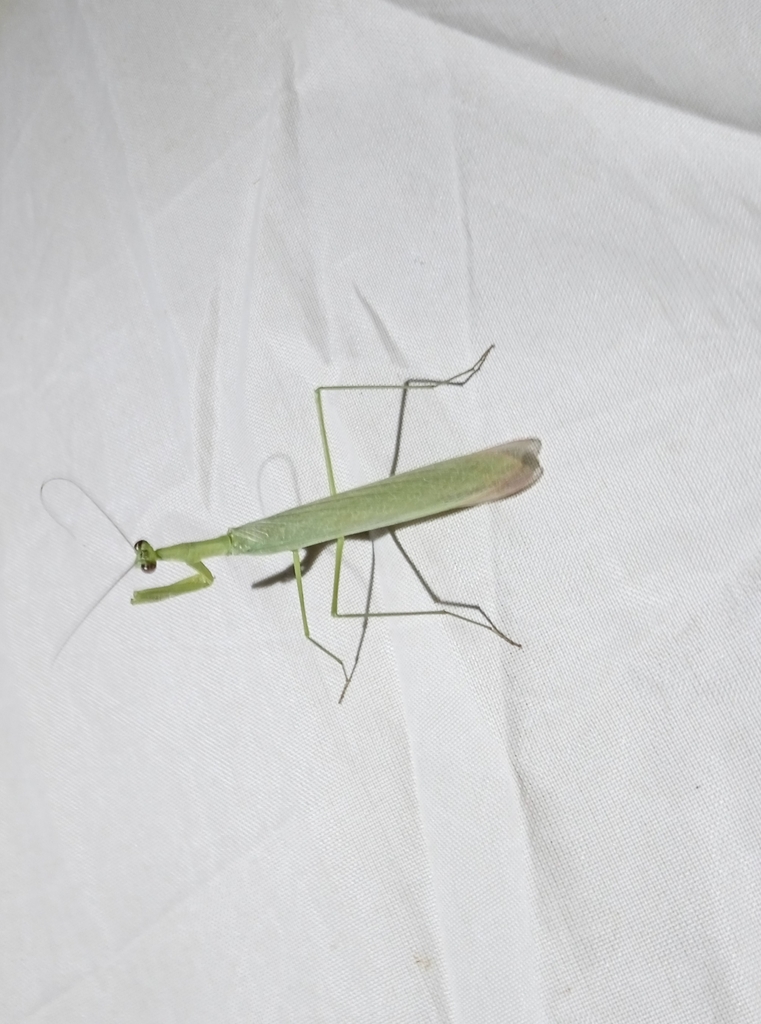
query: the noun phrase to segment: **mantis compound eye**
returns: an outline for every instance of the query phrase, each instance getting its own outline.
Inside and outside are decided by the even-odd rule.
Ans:
[[[152,573],[156,570],[157,564],[152,547],[144,540],[140,540],[135,543],[134,548],[138,557],[138,563],[141,571],[148,574]]]

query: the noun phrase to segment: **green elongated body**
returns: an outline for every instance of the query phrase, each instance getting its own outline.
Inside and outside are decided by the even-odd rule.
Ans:
[[[340,538],[396,526],[442,513],[502,499],[525,490],[539,479],[542,471],[537,458],[542,445],[538,439],[530,438],[512,441],[471,454],[439,462],[317,500],[229,530],[219,537],[154,549],[144,541],[138,542],[137,564],[146,571],[153,571],[156,561],[181,561],[194,566],[207,557],[238,554],[260,555],[296,551]],[[169,595],[163,587],[135,594],[137,602],[159,600]]]
[[[469,507],[504,498],[523,490],[538,480],[542,472],[537,459],[541,444],[536,438],[509,442],[458,458],[439,462],[324,498],[230,530],[231,554],[266,554],[298,550],[347,536],[398,525],[456,509]]]
[[[542,443],[534,438],[511,441],[461,457],[445,460],[400,474],[395,473],[406,400],[410,390],[464,385],[482,368],[491,347],[468,369],[445,379],[410,378],[401,385],[322,386],[314,391],[330,492],[330,496],[231,529],[221,536],[154,549],[147,540],[135,542],[135,564],[143,573],[153,573],[161,561],[185,562],[193,574],[171,584],[134,591],[132,604],[150,603],[209,587],[215,579],[202,560],[216,556],[291,553],[305,637],[341,667],[345,682],[340,703],[352,676],[343,659],[310,635],[301,577],[309,559],[301,560],[300,551],[336,541],[336,551],[331,612],[334,617],[363,619],[364,625],[354,664],[355,668],[369,618],[444,614],[486,629],[513,646],[521,646],[502,632],[479,605],[443,599],[429,586],[393,531],[398,526],[515,495],[534,484],[543,473],[538,458]],[[390,477],[342,493],[336,490],[322,405],[322,392],[337,390],[398,390],[402,392],[395,452]],[[344,538],[385,529],[437,608],[429,610],[371,612],[372,571],[365,612],[338,612],[338,596]]]

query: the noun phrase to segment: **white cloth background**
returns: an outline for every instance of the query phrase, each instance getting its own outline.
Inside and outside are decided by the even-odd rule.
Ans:
[[[761,206],[760,25],[755,4],[436,3],[307,4],[28,0],[4,4],[0,27],[2,400],[0,1018],[42,1024],[125,1022],[748,1022],[761,1020],[761,523]],[[43,510],[38,489],[48,476],[70,477],[94,497],[133,541],[144,536],[157,545],[201,538],[327,492],[312,391],[318,384],[384,382],[462,371],[493,343],[496,350],[467,389],[414,396],[402,456],[403,469],[525,435],[542,437],[545,478],[526,495],[407,532],[410,549],[442,594],[482,603],[523,649],[451,620],[373,622],[353,685],[339,708],[340,672],[303,638],[295,587],[249,588],[288,560],[218,559],[212,589],[156,606],[130,607],[133,587],[177,578],[171,567],[123,579],[55,656],[90,606],[132,559],[128,544],[71,485],[45,491],[62,527]],[[384,476],[392,458],[395,403],[386,395],[327,397],[339,487]],[[314,634],[350,658],[358,629],[329,619],[332,564],[325,554],[305,580]],[[378,544],[378,607],[426,607],[426,599],[386,541]],[[369,550],[357,542],[348,550],[346,605],[360,606]]]

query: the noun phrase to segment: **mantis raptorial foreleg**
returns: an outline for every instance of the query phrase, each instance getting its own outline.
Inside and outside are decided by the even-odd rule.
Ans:
[[[186,563],[196,574],[164,586],[149,588],[137,591],[132,603],[147,603],[159,601],[172,597],[197,591],[210,586],[214,578],[206,566],[201,563]]]

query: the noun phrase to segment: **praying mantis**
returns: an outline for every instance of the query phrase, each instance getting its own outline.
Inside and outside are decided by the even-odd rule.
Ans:
[[[514,440],[470,454],[396,474],[407,394],[413,390],[466,385],[480,370],[494,346],[489,347],[471,367],[446,379],[409,378],[401,384],[321,386],[314,391],[330,496],[230,529],[219,537],[155,548],[146,539],[135,542],[135,567],[150,575],[161,561],[180,561],[189,567],[193,574],[173,583],[134,591],[132,604],[155,602],[210,587],[214,578],[203,561],[214,556],[291,552],[305,638],[340,665],[344,678],[341,703],[356,667],[368,618],[417,615],[448,615],[489,630],[511,645],[521,646],[501,632],[479,605],[443,600],[428,585],[396,536],[395,527],[516,495],[537,482],[543,472],[538,460],[542,442],[534,438]],[[391,475],[373,483],[342,492],[336,489],[322,403],[323,392],[338,390],[400,390],[402,395]],[[338,611],[339,586],[345,537],[373,534],[377,531],[388,533],[434,602],[442,607],[425,611],[369,612],[370,592],[364,613],[344,613]],[[352,669],[348,672],[344,661],[310,634],[303,589],[301,552],[335,541],[336,549],[331,608],[332,617],[364,619],[363,632]],[[481,614],[481,620],[462,615],[462,609]]]

